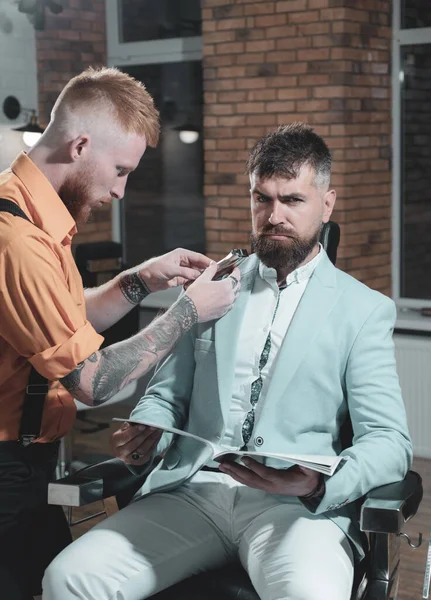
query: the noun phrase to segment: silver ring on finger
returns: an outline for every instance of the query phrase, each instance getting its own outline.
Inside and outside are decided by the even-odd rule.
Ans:
[[[140,460],[142,457],[142,455],[141,454],[137,452],[133,452],[131,455],[131,458],[136,461]]]

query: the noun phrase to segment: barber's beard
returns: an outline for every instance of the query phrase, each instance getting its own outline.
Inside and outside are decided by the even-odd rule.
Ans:
[[[81,174],[68,177],[59,188],[58,194],[76,223],[81,224],[86,223],[90,217],[91,213],[91,200],[90,187],[87,181],[87,177],[85,173],[81,173]]]
[[[258,257],[265,266],[273,268],[277,270],[286,269],[291,272],[304,262],[313,250],[319,241],[322,226],[320,223],[318,228],[306,237],[299,237],[286,231],[280,225],[273,226],[268,224],[258,233],[253,232],[251,235],[251,244]],[[269,238],[268,235],[290,235],[282,240],[274,240]]]

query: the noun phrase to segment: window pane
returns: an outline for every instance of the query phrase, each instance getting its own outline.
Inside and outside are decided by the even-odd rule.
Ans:
[[[431,4],[430,0],[402,0],[401,27],[403,29],[431,27]]]
[[[122,43],[195,36],[201,36],[201,12],[199,0],[119,0],[120,20],[120,39]]]
[[[154,98],[156,106],[161,112],[162,133],[157,149],[147,148],[137,170],[130,174],[123,203],[122,217],[123,239],[125,243],[125,256],[128,264],[133,265],[153,256],[181,247],[203,252],[205,248],[203,181],[203,152],[202,135],[193,143],[181,142],[179,131],[173,128],[187,124],[202,132],[202,77],[200,61],[168,63],[122,68],[121,69],[144,83]]]
[[[401,139],[402,157],[401,197],[402,207],[401,286],[401,295],[408,298],[431,299],[431,44],[404,46],[401,51],[401,62],[404,75],[401,98],[402,135]]]

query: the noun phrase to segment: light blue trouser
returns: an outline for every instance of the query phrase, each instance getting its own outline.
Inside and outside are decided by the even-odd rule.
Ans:
[[[291,503],[280,503],[273,495],[238,484],[226,474],[200,471],[192,480],[172,492],[154,494],[132,504],[98,525],[63,551],[53,562],[45,573],[43,600],[142,600],[194,573],[221,565],[238,556],[248,573],[259,596],[263,600],[350,600],[353,577],[353,554],[349,543],[343,532],[326,517],[312,515],[294,498]]]

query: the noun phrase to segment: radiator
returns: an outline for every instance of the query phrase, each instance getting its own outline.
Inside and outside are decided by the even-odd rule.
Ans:
[[[395,334],[394,338],[397,367],[411,435],[413,442],[415,456],[427,458],[431,458],[431,337],[423,337],[411,335]]]

